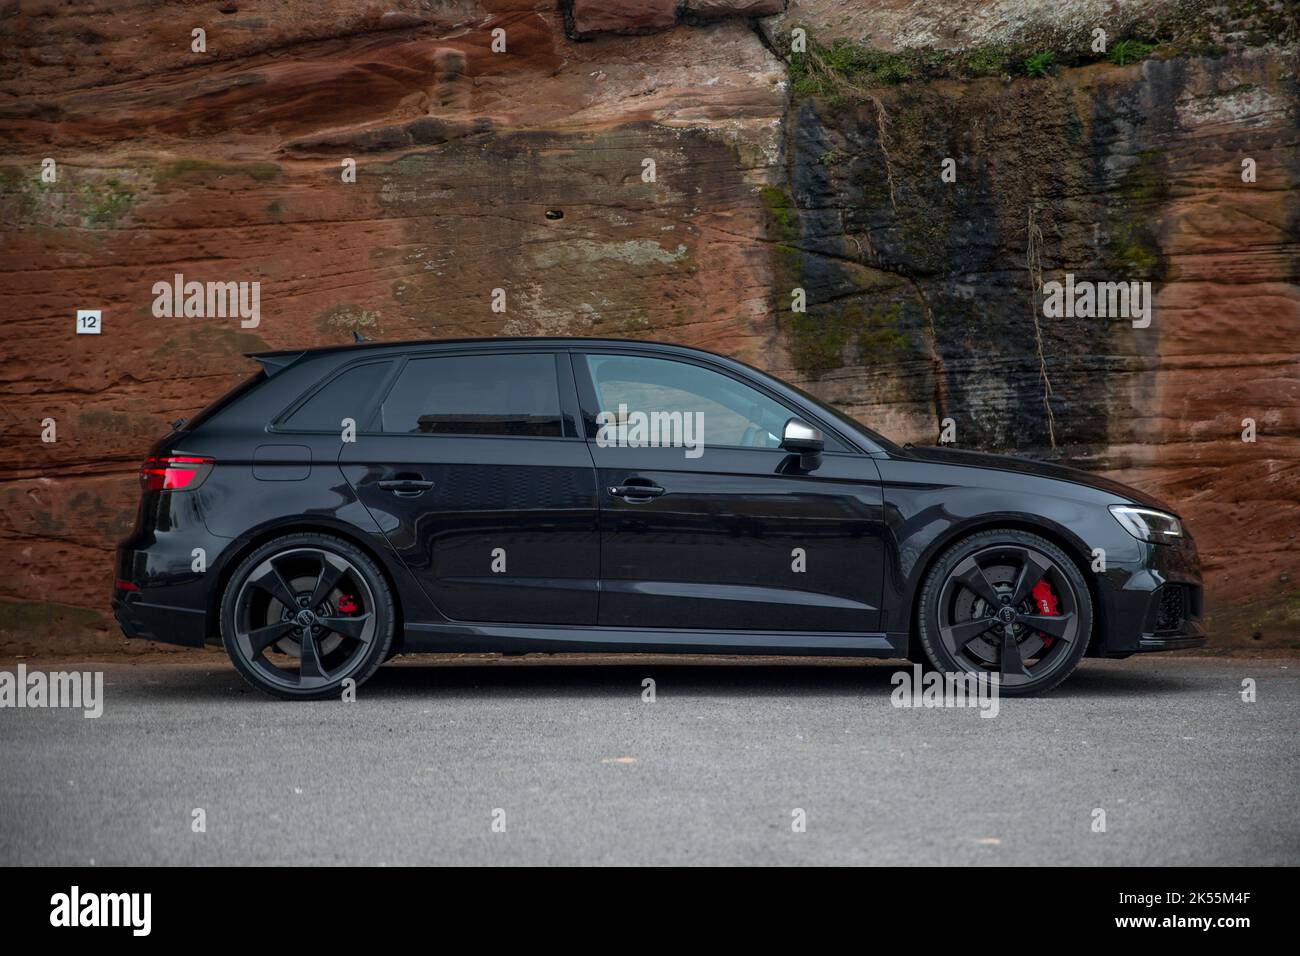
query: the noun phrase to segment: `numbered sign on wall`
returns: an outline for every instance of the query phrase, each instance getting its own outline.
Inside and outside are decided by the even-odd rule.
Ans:
[[[100,334],[102,325],[101,316],[101,310],[78,310],[76,318],[76,334]]]

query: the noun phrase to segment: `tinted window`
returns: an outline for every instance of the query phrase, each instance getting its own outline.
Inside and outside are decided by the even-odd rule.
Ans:
[[[377,391],[390,370],[391,362],[386,361],[353,367],[336,376],[315,393],[278,426],[285,429],[338,431],[341,427],[343,418],[353,418],[361,428],[365,425],[363,418],[373,406]]]
[[[267,376],[264,370],[260,370],[241,382],[193,417],[183,426],[181,430],[191,430],[210,419],[237,399],[266,380]]]
[[[633,413],[699,413],[704,445],[773,448],[779,447],[784,424],[793,414],[789,409],[758,391],[730,377],[697,365],[665,359],[614,355],[588,355],[586,360],[600,408],[620,421]]]
[[[383,431],[486,436],[560,437],[563,433],[554,355],[546,354],[485,354],[414,359],[408,362],[382,408]]]

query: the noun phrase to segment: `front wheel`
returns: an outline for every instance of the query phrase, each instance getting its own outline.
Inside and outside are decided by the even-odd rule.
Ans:
[[[344,539],[324,534],[304,533],[282,536],[259,547],[236,568],[225,588],[220,617],[223,642],[235,667],[250,684],[272,695],[288,699],[322,699],[338,696],[346,679],[360,685],[380,666],[393,643],[395,612],[392,594],[381,571],[369,556]]]
[[[1085,653],[1092,630],[1092,603],[1087,583],[1076,564],[1057,546],[1035,534],[1011,529],[977,532],[945,551],[925,578],[918,608],[918,634],[922,648],[933,665],[941,671],[998,676],[1000,695],[1027,696],[1050,690],[1069,676]]]

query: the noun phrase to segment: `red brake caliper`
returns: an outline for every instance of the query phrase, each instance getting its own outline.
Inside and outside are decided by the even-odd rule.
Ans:
[[[342,595],[339,600],[337,609],[340,614],[351,614],[356,612],[359,608],[352,596],[348,595]]]
[[[1032,589],[1032,595],[1039,612],[1044,616],[1059,616],[1058,600],[1045,578],[1039,581]],[[1042,638],[1045,649],[1050,649],[1055,639],[1051,636],[1043,634]]]

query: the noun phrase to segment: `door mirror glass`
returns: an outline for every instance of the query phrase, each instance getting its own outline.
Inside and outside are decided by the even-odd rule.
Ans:
[[[820,430],[797,418],[791,418],[784,424],[781,447],[800,456],[800,468],[804,471],[811,471],[820,466],[822,453],[824,449],[824,437]]]

